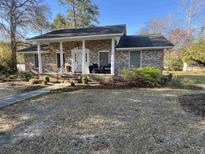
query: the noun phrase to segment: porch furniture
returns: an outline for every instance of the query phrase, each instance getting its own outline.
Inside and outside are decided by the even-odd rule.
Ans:
[[[90,65],[89,68],[90,73],[96,73],[103,74],[107,74],[111,73],[111,64],[109,64],[106,66],[100,66],[99,68],[98,64],[92,64],[94,65]]]

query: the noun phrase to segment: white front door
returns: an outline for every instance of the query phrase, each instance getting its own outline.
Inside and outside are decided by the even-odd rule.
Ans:
[[[73,49],[72,51],[71,49],[72,57],[72,72],[75,73],[82,73],[82,49]],[[85,60],[85,73],[88,74],[89,74],[89,50],[86,49]]]

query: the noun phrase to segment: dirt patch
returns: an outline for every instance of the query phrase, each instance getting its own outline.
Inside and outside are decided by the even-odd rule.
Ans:
[[[201,116],[204,120],[205,116],[205,94],[193,94],[191,95],[186,95],[179,97],[179,102],[181,106],[182,106],[185,111],[193,113],[193,114]]]
[[[159,89],[138,89],[85,89],[69,92],[54,93],[25,101],[24,102],[3,108],[0,112],[0,153],[5,153],[9,154],[18,153],[26,154],[39,153],[71,153],[133,153],[205,153],[205,131],[195,127],[198,123],[200,118],[183,112],[176,101],[178,96],[190,93],[190,91],[181,90]]]

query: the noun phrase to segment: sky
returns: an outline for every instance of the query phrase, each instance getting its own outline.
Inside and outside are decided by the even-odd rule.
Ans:
[[[179,5],[179,1],[181,0],[90,0],[99,7],[100,16],[99,17],[99,25],[101,26],[117,24],[126,24],[127,26],[127,33],[131,35],[136,34],[143,26],[145,22],[151,18],[162,18],[168,16],[166,15],[170,15],[178,19],[180,19],[182,15],[180,14]],[[54,18],[57,13],[61,13],[65,15],[66,9],[65,7],[60,7],[57,2],[57,0],[46,0],[49,5],[50,5],[52,14],[51,16],[51,20]]]

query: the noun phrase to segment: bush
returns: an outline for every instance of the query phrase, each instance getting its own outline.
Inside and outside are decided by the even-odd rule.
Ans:
[[[44,81],[46,82],[50,82],[50,78],[48,76],[44,76]]]
[[[18,72],[17,76],[23,80],[28,81],[29,81],[29,80],[34,78],[33,74],[29,72]]]
[[[36,79],[31,79],[28,81],[32,84],[39,84],[40,82],[40,80]]]
[[[80,77],[80,79],[79,83],[87,84],[89,81],[89,77],[88,76],[84,76],[84,75]]]
[[[173,60],[171,66],[172,64],[171,68],[172,67],[171,69],[174,71],[182,71],[183,69],[183,61],[180,59],[175,59]]]
[[[160,70],[152,67],[142,67],[144,68],[139,68],[127,69],[123,69],[122,72],[123,77],[126,78],[141,77],[145,79],[145,80],[154,81],[158,81],[160,76]]]

